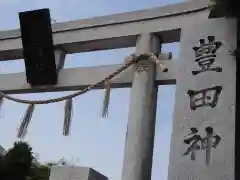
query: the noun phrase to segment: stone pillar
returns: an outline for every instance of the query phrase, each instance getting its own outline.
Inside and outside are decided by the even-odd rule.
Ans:
[[[151,180],[152,160],[154,143],[155,125],[156,108],[157,98],[157,91],[158,87],[155,83],[155,64],[151,62],[148,66],[148,70],[139,73],[135,72],[132,86],[130,108],[129,112],[126,142],[125,147],[125,151],[123,163],[122,180]],[[160,42],[157,37],[151,34],[143,34],[138,37],[136,47],[136,54],[139,55],[143,53],[147,53],[151,52],[156,53],[160,51]]]
[[[182,29],[180,58],[178,63],[177,86],[175,100],[174,118],[171,145],[168,180],[234,180],[234,164],[235,124],[236,70],[236,62],[235,57],[231,55],[229,51],[233,51],[236,47],[236,21],[232,19],[218,18],[220,19],[210,19],[203,21]]]

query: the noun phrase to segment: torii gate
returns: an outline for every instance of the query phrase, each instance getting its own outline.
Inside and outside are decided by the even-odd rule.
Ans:
[[[187,179],[200,180],[234,180],[235,111],[236,66],[234,57],[227,52],[236,48],[236,23],[234,19],[208,19],[208,0],[196,0],[152,9],[100,17],[63,23],[57,23],[52,25],[54,45],[58,49],[55,53],[56,62],[62,61],[67,54],[136,46],[136,54],[151,53],[159,53],[161,49],[161,43],[181,42],[181,54],[177,66],[173,61],[162,60],[163,65],[168,68],[169,72],[162,72],[160,68],[155,69],[153,64],[149,64],[148,71],[136,73],[133,68],[114,79],[111,83],[113,88],[123,88],[132,86],[130,107],[122,175],[122,180],[151,180],[151,175],[155,125],[157,93],[157,86],[165,84],[177,84],[176,98],[168,180],[183,180]],[[21,73],[0,75],[0,91],[7,94],[76,90],[95,83],[122,66],[121,64],[95,67],[60,69],[58,76],[58,84],[53,86],[33,87],[26,83],[25,73]],[[23,58],[20,30],[0,31],[0,60],[10,60]],[[184,139],[187,134],[192,137]],[[101,85],[95,88],[104,88]]]

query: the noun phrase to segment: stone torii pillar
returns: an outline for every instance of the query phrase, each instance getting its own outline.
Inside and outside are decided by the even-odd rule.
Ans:
[[[168,180],[232,180],[239,179],[234,175],[235,163],[235,156],[234,152],[235,142],[235,132],[236,84],[236,61],[231,52],[236,49],[237,36],[236,29],[236,19],[218,18],[216,19],[209,19],[193,23],[182,29],[180,61],[178,63],[176,97],[175,102],[173,128],[171,143]]]
[[[148,70],[139,73],[135,71],[131,92],[131,98],[127,131],[125,149],[123,164],[122,180],[151,180],[152,163],[153,149],[154,145],[155,123],[158,86],[155,83],[155,76],[156,78],[155,69],[155,63],[149,63]],[[136,55],[139,55],[143,53],[156,53],[160,51],[160,41],[155,35],[151,34],[143,34],[138,36],[136,47]]]

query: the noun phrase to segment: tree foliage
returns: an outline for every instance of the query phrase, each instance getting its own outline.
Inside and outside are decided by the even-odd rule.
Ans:
[[[222,12],[226,17],[240,17],[240,10],[239,12],[238,8],[240,4],[239,0],[211,0],[212,4],[212,6],[211,6],[213,10],[214,10],[218,9],[217,10]]]
[[[30,175],[33,157],[32,153],[32,149],[27,143],[23,142],[15,142],[13,148],[11,148],[2,158],[1,156],[0,173],[0,179],[3,180],[24,180]]]
[[[50,168],[51,168],[50,164],[42,165],[34,163],[33,162],[33,155],[32,148],[25,142],[15,142],[13,148],[9,149],[7,153],[3,156],[0,156],[0,180],[49,180],[50,172]],[[54,165],[54,163],[51,164]]]

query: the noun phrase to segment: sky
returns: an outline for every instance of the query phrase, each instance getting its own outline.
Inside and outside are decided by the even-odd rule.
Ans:
[[[62,136],[64,103],[60,103],[36,106],[25,140],[33,147],[33,151],[38,154],[39,162],[56,161],[63,158],[77,165],[91,167],[105,175],[112,180],[120,180],[121,176],[124,147],[127,125],[130,96],[130,88],[112,89],[111,94],[110,105],[108,118],[105,119],[100,117],[102,101],[104,94],[104,90],[95,90],[74,99],[74,105],[71,135],[67,137]],[[19,27],[18,13],[23,11],[44,8],[50,8],[52,19],[58,22],[88,18],[111,14],[151,8],[180,2],[180,0],[130,0],[115,1],[110,0],[36,0],[0,0],[0,30],[14,29]],[[175,85],[159,86],[157,114],[156,119],[155,145],[154,150],[152,180],[167,180],[168,161],[169,155],[171,130],[172,128],[172,117],[174,105]],[[11,147],[16,140],[17,128],[26,110],[27,106],[6,100],[1,108],[0,115],[0,145],[7,149]],[[122,49],[67,55],[66,59],[66,63],[64,68],[68,68],[108,64],[117,64],[123,62],[124,57],[135,51],[135,47]],[[0,74],[20,72],[24,72],[24,64],[23,60],[18,60],[14,61],[0,62]],[[13,95],[16,97],[27,99],[46,99],[61,96],[72,92],[60,92],[56,93],[44,93]],[[162,52],[173,52],[173,59],[177,59],[179,54],[179,43],[164,44]]]

